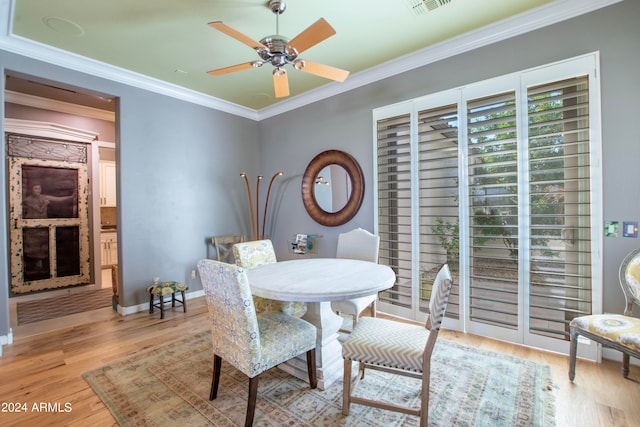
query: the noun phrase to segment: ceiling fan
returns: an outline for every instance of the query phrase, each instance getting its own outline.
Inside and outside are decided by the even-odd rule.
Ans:
[[[298,58],[299,54],[337,33],[327,21],[321,18],[291,40],[279,34],[278,17],[286,10],[285,2],[270,0],[268,7],[276,16],[276,35],[265,36],[259,42],[232,28],[220,21],[215,21],[207,24],[219,31],[247,45],[255,50],[261,59],[214,70],[207,73],[215,76],[252,68],[257,68],[269,63],[275,67],[272,73],[273,77],[275,96],[279,98],[289,96],[289,85],[285,65],[289,64],[298,70],[336,81],[343,82],[350,72],[333,67]]]

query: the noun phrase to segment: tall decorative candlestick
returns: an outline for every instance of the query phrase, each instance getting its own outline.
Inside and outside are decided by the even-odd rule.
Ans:
[[[283,175],[283,171],[277,171],[272,177],[269,184],[266,197],[263,216],[263,222],[262,226],[261,239],[264,239],[265,228],[266,220],[266,216],[269,198],[271,189],[273,182],[277,176],[279,176]]]
[[[254,213],[251,192],[249,182],[246,174],[244,171],[239,175],[244,178],[246,186],[249,203],[249,207],[251,218],[251,226],[252,238],[253,240],[264,239],[265,233],[266,217],[271,188],[276,177],[283,175],[284,171],[277,171],[272,177],[269,184],[266,196],[262,220],[262,227],[260,227],[259,204],[259,191],[260,183],[263,178],[262,174],[257,176],[256,185],[256,191],[255,216]]]
[[[256,211],[256,224],[255,235],[258,238],[263,239],[260,237],[259,230],[260,219],[259,214],[259,189],[261,181],[263,178],[262,174],[257,176],[256,187],[256,207],[255,205]],[[264,222],[264,217],[263,220]]]
[[[244,178],[246,185],[247,192],[249,204],[249,208],[251,216],[251,224],[253,236],[253,240],[256,240],[255,229],[255,221],[253,212],[253,208],[250,187],[247,176],[245,172],[243,172],[239,175]]]

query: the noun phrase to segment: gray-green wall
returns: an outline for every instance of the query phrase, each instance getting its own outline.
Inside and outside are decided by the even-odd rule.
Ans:
[[[610,220],[640,220],[639,169],[640,147],[636,123],[640,116],[639,89],[640,3],[628,0],[610,7],[518,37],[466,53],[264,120],[259,123],[135,88],[0,51],[1,71],[13,70],[113,95],[120,97],[117,159],[120,163],[119,209],[120,257],[124,307],[145,303],[144,288],[153,276],[188,281],[194,291],[200,289],[199,282],[188,279],[196,261],[206,255],[205,237],[242,231],[249,235],[245,193],[237,173],[245,169],[252,178],[259,174],[267,176],[282,168],[286,175],[279,179],[270,203],[276,214],[269,222],[267,234],[272,235],[279,259],[291,258],[285,241],[294,233],[316,233],[322,235],[318,243],[318,256],[333,256],[338,233],[357,227],[373,229],[372,109],[473,82],[595,51],[601,51],[604,218]],[[318,152],[334,148],[344,150],[356,157],[364,171],[366,187],[364,204],[353,220],[341,227],[329,228],[318,225],[308,217],[300,199],[301,178],[307,164]],[[639,245],[639,239],[607,238],[604,244],[604,310],[621,311],[623,298],[617,282],[617,268],[623,256]],[[5,284],[0,285],[0,336],[8,332],[7,254],[5,245],[0,248],[0,276]],[[0,172],[3,182],[0,197],[6,201],[5,166],[3,162]],[[7,242],[7,228],[0,228],[0,240]],[[6,224],[6,212],[5,208],[0,212],[2,224]]]
[[[247,233],[246,197],[239,173],[244,170],[255,176],[258,172],[260,150],[257,122],[172,98],[48,64],[6,52],[0,51],[1,74],[7,71],[18,72],[119,97],[117,138],[118,182],[120,269],[122,288],[121,303],[125,308],[148,302],[144,289],[154,277],[185,281],[192,291],[202,289],[199,281],[189,279],[198,260],[207,256],[206,236]],[[0,251],[0,337],[9,332],[7,244],[3,244]],[[4,207],[0,212],[1,217],[0,240],[7,243],[6,212]],[[0,174],[3,183],[0,196],[6,206],[6,164],[2,162]]]
[[[277,250],[286,253],[286,239],[293,233],[304,232],[323,234],[318,244],[318,256],[335,256],[336,234],[359,226],[373,231],[374,222],[372,185],[373,175],[372,109],[513,72],[522,70],[600,50],[601,65],[604,215],[605,220],[640,221],[640,166],[640,143],[637,126],[640,115],[640,76],[640,2],[628,0],[601,10],[404,73],[260,122],[262,170],[276,170],[282,167],[287,173],[288,187],[281,203],[288,208],[279,210],[273,239]],[[351,222],[335,229],[316,224],[308,217],[300,199],[300,183],[307,163],[318,153],[327,149],[341,149],[355,156],[362,166],[366,181],[365,200],[362,209]],[[640,239],[620,238],[605,238],[604,247],[604,311],[621,312],[623,308],[623,296],[618,283],[617,270],[624,255],[640,245]]]

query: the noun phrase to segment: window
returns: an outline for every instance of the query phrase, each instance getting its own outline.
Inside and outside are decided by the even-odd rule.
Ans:
[[[443,262],[450,265],[455,282],[447,312],[448,327],[559,351],[567,351],[568,323],[573,317],[601,310],[600,250],[603,241],[593,225],[601,223],[601,189],[599,181],[599,85],[596,77],[597,55],[592,54],[386,107],[374,111],[376,162],[376,230],[381,238],[380,262],[392,266],[398,278],[394,287],[380,295],[382,310],[422,321],[425,316],[435,273]]]

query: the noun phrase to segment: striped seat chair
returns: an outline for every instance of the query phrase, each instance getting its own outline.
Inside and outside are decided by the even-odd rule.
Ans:
[[[429,313],[425,327],[386,319],[365,317],[361,319],[343,344],[344,373],[342,414],[349,415],[351,403],[358,404],[420,416],[420,427],[427,427],[430,378],[430,360],[445,312],[452,285],[452,278],[447,264],[443,264],[439,271],[433,285],[429,306]],[[358,382],[364,379],[365,368],[374,369],[417,378],[422,380],[421,404],[418,409],[357,397],[352,394]],[[359,362],[359,374],[352,378],[351,374],[353,362]]]

